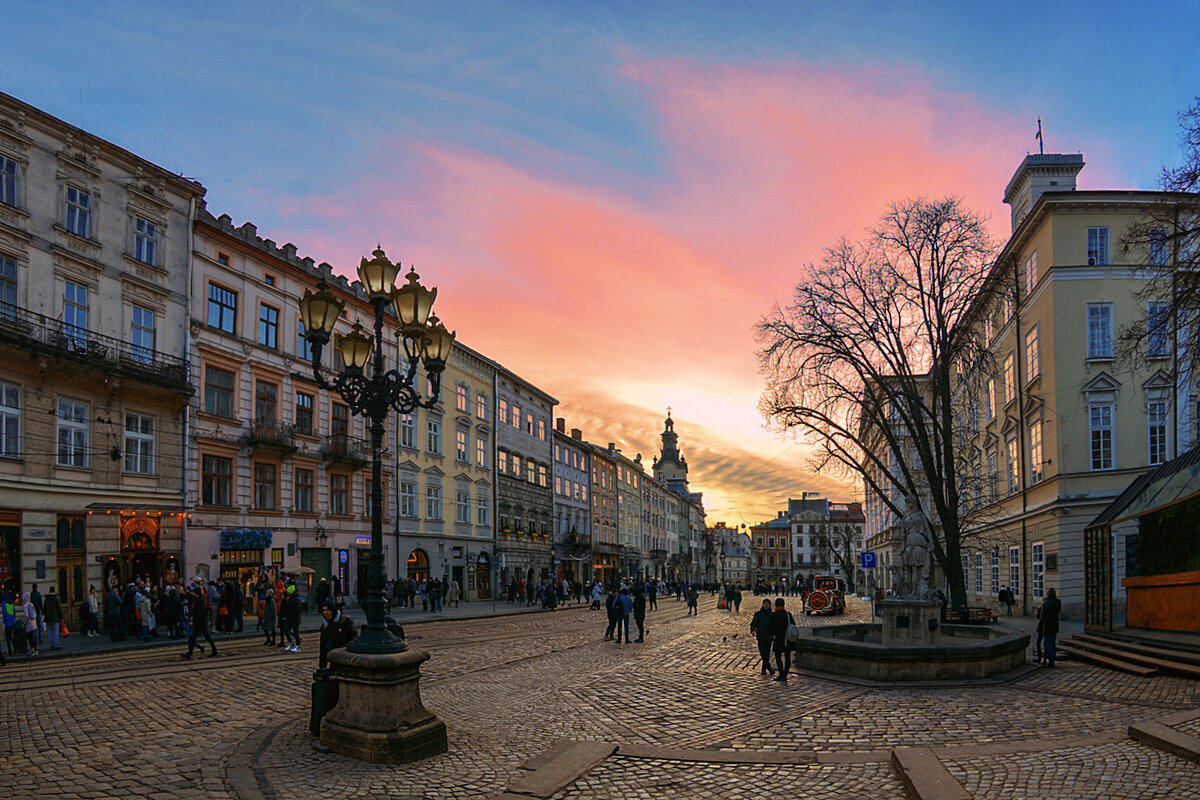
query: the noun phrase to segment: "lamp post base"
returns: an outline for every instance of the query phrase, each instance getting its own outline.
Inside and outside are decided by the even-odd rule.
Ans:
[[[322,719],[320,741],[334,752],[373,763],[411,762],[445,752],[448,746],[445,723],[422,705],[419,691],[420,665],[429,658],[428,653],[413,650],[388,654],[370,654],[352,653],[344,649],[332,652],[329,657],[335,679],[340,685],[338,704]]]

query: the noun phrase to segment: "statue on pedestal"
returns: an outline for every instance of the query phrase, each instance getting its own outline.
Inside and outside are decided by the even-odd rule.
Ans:
[[[902,567],[899,596],[926,601],[932,598],[931,576],[932,532],[927,519],[916,497],[910,494],[906,498],[906,511],[902,524],[904,538],[901,553],[901,563]]]

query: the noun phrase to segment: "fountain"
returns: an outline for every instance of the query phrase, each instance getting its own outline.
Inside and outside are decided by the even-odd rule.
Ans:
[[[932,530],[915,497],[908,496],[902,528],[904,536],[900,565],[896,569],[896,595],[881,602],[882,623],[822,626],[810,629],[797,646],[794,663],[799,668],[884,682],[967,680],[988,678],[1025,665],[1029,635],[1011,633],[992,626],[941,624],[941,605],[931,589]]]

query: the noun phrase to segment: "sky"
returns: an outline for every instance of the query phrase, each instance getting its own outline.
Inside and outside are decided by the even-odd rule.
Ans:
[[[460,340],[538,385],[561,401],[556,413],[590,440],[653,460],[669,405],[694,490],[703,492],[710,523],[752,524],[768,519],[805,491],[847,501],[862,492],[842,475],[813,473],[807,444],[769,426],[756,411],[763,384],[755,356],[754,324],[777,303],[786,303],[805,272],[839,237],[860,238],[892,201],[954,195],[985,216],[998,239],[1010,232],[1002,191],[1043,124],[1046,151],[1085,154],[1079,188],[1156,188],[1159,170],[1178,159],[1177,116],[1200,92],[1200,3],[1160,2],[1133,13],[1130,3],[643,2],[95,2],[5,0],[6,47],[0,50],[0,89],[207,187],[207,207],[347,274],[378,244],[439,289],[437,311]]]

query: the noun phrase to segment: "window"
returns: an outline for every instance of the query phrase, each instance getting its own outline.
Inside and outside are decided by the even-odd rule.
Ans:
[[[412,481],[404,481],[403,479],[400,483],[400,516],[408,518],[415,518],[417,515],[416,500],[416,483]]]
[[[237,304],[237,294],[214,284],[210,283],[208,289],[208,308],[207,325],[231,334],[234,332]]]
[[[456,407],[458,411],[468,413],[470,409],[470,388],[462,383],[456,385]]]
[[[230,264],[230,258],[228,254],[218,251],[216,256],[216,260],[219,264],[227,266]]]
[[[276,400],[277,396],[277,387],[273,384],[256,381],[255,386],[255,411],[254,420],[259,423],[275,423],[277,406]]]
[[[277,349],[278,323],[278,309],[265,305],[260,305],[258,343],[272,349]]]
[[[467,431],[456,431],[456,458],[458,462],[468,463]]]
[[[400,415],[400,442],[401,446],[406,448],[415,449],[415,421],[412,413]]]
[[[233,419],[233,373],[216,367],[204,367],[204,413]]]
[[[485,469],[488,467],[488,450],[486,440],[481,438],[476,438],[476,466]]]
[[[1014,307],[1012,297],[1006,294],[1002,299],[1001,307],[1002,315],[1002,320],[1005,324],[1012,318]]]
[[[968,408],[968,425],[970,436],[973,437],[977,436],[979,432],[979,410],[978,397],[973,394],[969,397]]]
[[[508,401],[500,398],[498,406],[498,422],[502,424],[508,424],[509,420],[508,407]]]
[[[526,481],[532,484],[537,484],[537,464],[531,459],[527,459],[525,463],[526,465]]]
[[[1009,567],[1010,571],[1009,582],[1009,587],[1014,596],[1019,595],[1020,577],[1020,547],[1014,546],[1009,548]]]
[[[297,323],[297,353],[299,358],[306,362],[311,362],[312,358],[312,346],[306,337],[306,331],[303,322],[298,320]]]
[[[202,480],[201,503],[208,506],[222,506],[227,507],[231,505],[231,486],[232,464],[231,459],[217,456],[205,455],[202,459]]]
[[[1091,470],[1102,470],[1113,469],[1113,429],[1112,418],[1113,406],[1109,404],[1096,404],[1089,407],[1089,417],[1091,460]]]
[[[538,473],[538,477],[537,481],[538,485],[549,489],[549,473],[548,468],[544,465],[538,465],[537,469]]]
[[[511,409],[511,422],[514,428],[521,430],[521,421],[522,419],[520,406],[514,403]]]
[[[294,511],[310,514],[313,510],[314,474],[311,469],[296,469],[294,475]]]
[[[303,435],[312,435],[313,429],[313,407],[314,399],[312,395],[298,392],[295,397],[295,422],[296,432]]]
[[[330,429],[331,435],[343,437],[347,436],[349,431],[349,411],[348,406],[338,403],[331,404],[331,425]]]
[[[508,452],[499,449],[497,457],[497,467],[500,474],[508,474],[509,465]]]
[[[1030,466],[1029,479],[1031,484],[1040,482],[1043,477],[1044,460],[1043,455],[1043,422],[1039,420],[1029,424],[1030,451]]]
[[[276,279],[274,275],[267,273],[264,276],[264,282],[269,286],[276,286]]]
[[[1149,264],[1156,266],[1165,266],[1168,262],[1168,232],[1166,228],[1156,227],[1149,229],[1148,233],[1149,245]]]
[[[330,515],[344,516],[348,515],[348,477],[344,474],[331,473],[329,477],[330,485],[330,498],[329,511]]]
[[[440,431],[441,425],[440,421],[433,419],[427,420],[427,452],[440,455],[441,454]]]
[[[1026,293],[1031,294],[1039,281],[1037,252],[1036,250],[1030,254],[1025,263],[1025,279]]]
[[[456,522],[462,524],[470,524],[470,496],[468,492],[463,490],[458,490],[456,494]]]
[[[1040,375],[1040,358],[1038,336],[1038,328],[1035,326],[1026,332],[1025,341],[1026,372],[1025,379],[1027,382],[1032,380]]]
[[[1105,265],[1109,263],[1109,227],[1088,227],[1087,232],[1087,265]]]
[[[488,420],[488,396],[482,392],[476,394],[476,415],[479,420]]]
[[[276,505],[276,465],[269,463],[254,463],[254,508],[268,510],[274,509]]]
[[[1087,358],[1113,358],[1113,307],[1111,303],[1092,303],[1087,305]]]
[[[132,355],[134,359],[147,364],[152,363],[155,347],[155,311],[133,304],[132,309],[131,333]]]
[[[441,494],[441,488],[438,486],[427,486],[426,493],[426,518],[432,520],[442,520]]]
[[[545,419],[539,418],[537,421],[537,435],[539,439],[546,440],[546,423]]]
[[[88,193],[69,185],[66,189],[66,202],[65,227],[71,233],[83,237],[88,237],[89,233],[90,211],[90,197]]]
[[[1016,392],[1015,361],[1015,355],[1011,352],[1004,358],[1002,370],[1002,378],[1005,406],[1015,400]]]
[[[134,257],[140,261],[152,265],[156,264],[156,255],[158,239],[158,228],[157,224],[141,217],[135,217],[134,248]]]
[[[476,523],[479,525],[487,525],[489,520],[489,500],[487,496],[483,495],[479,495],[476,499]]]
[[[3,305],[0,309],[0,316],[10,319],[14,316],[14,310],[17,303],[17,268],[15,259],[5,256],[0,256],[0,301]]]
[[[1006,443],[1008,462],[1007,481],[1008,493],[1012,494],[1018,491],[1019,485],[1019,473],[1018,444],[1015,438],[1009,438]]]
[[[986,382],[985,386],[984,409],[986,417],[986,421],[989,423],[995,419],[996,410],[995,409],[995,378],[989,378]]]
[[[983,576],[984,572],[983,565],[983,554],[977,551],[974,556],[975,576],[975,588],[977,594],[983,594]]]
[[[1000,589],[1000,568],[999,553],[998,549],[993,549],[991,556],[991,593],[998,596]]]
[[[57,423],[57,465],[84,468],[88,467],[89,425],[89,408],[87,403],[60,398],[58,402]]]
[[[1147,354],[1151,357],[1166,357],[1169,353],[1169,338],[1170,334],[1169,321],[1169,305],[1164,302],[1152,302],[1148,304],[1146,327],[1147,331]]]
[[[154,474],[155,418],[152,416],[135,413],[125,413],[125,464],[124,468],[126,472],[140,474]]]
[[[64,287],[64,323],[66,335],[77,345],[85,345],[87,340],[88,324],[88,287],[67,280]]]
[[[1035,600],[1039,600],[1043,598],[1045,593],[1044,578],[1044,542],[1032,543],[1031,552],[1031,566],[1032,596]]]
[[[1167,460],[1167,403],[1163,401],[1150,401],[1147,406],[1148,420],[1149,465],[1155,465],[1163,463]]]
[[[5,382],[0,382],[0,455],[7,457],[20,457],[20,389],[17,385]]]
[[[0,203],[12,206],[17,206],[17,162],[12,159],[0,156]]]
[[[993,313],[989,310],[985,315],[983,323],[984,323],[984,345],[990,345],[995,336],[995,326]]]

